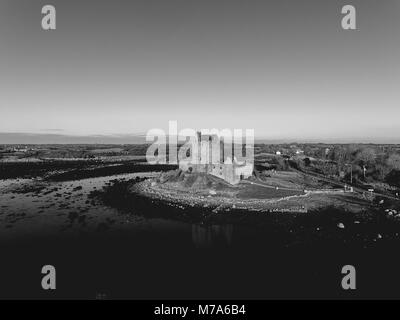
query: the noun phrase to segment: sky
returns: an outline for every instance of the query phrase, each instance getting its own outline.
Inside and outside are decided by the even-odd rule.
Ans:
[[[256,137],[268,140],[351,142],[400,142],[400,89],[400,0],[329,1],[315,0],[238,1],[234,0],[108,0],[45,0],[0,0],[0,143],[7,143],[17,137],[25,137],[27,144],[33,135],[39,140],[46,135],[56,137],[119,136],[142,135],[154,128],[168,129],[168,121],[177,120],[179,128],[254,129]],[[341,25],[341,7],[351,3],[357,10],[357,30],[342,30]],[[47,3],[56,7],[57,30],[45,31],[41,28],[41,9]]]

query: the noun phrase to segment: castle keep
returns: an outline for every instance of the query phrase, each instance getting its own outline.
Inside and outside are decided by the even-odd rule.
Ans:
[[[189,172],[206,173],[223,179],[231,184],[237,184],[241,180],[252,176],[254,163],[252,158],[250,159],[245,158],[240,163],[234,155],[233,148],[233,144],[225,144],[218,135],[202,135],[201,132],[197,132],[195,143],[191,146],[189,158],[179,161],[179,167],[182,171]]]

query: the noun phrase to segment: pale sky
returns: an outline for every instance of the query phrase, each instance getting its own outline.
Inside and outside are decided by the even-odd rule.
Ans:
[[[151,128],[167,128],[169,120],[177,120],[179,128],[254,128],[256,136],[268,139],[376,141],[400,141],[400,61],[400,2],[395,0],[371,1],[350,1],[357,9],[357,30],[341,30],[341,9],[348,1],[287,0],[265,1],[208,0],[74,1],[0,0],[0,133],[26,133],[74,135],[146,133]],[[57,31],[41,30],[41,7],[51,2],[57,9]]]

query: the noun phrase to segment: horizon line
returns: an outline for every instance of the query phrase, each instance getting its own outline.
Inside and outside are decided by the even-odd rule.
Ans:
[[[152,143],[145,140],[146,134],[142,133],[89,134],[72,134],[50,133],[11,132],[0,132],[0,144],[4,145],[11,144],[41,145],[52,144],[71,144],[117,144],[121,145],[132,144],[148,144]],[[400,144],[400,140],[395,138],[346,138],[348,137],[336,138],[330,137],[317,139],[313,138],[293,138],[289,137],[275,138],[269,138],[262,135],[255,137],[254,143],[257,144],[297,144],[372,144],[386,144],[395,145]],[[126,138],[134,138],[135,141],[127,141]]]

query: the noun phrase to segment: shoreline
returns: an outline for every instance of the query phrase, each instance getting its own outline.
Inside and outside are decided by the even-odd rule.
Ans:
[[[188,191],[185,193],[182,191],[164,187],[154,179],[150,178],[133,184],[129,189],[129,191],[140,196],[154,200],[160,201],[170,206],[182,208],[198,208],[210,210],[214,212],[245,211],[251,213],[306,213],[325,209],[329,207],[333,207],[337,209],[344,209],[347,198],[357,197],[353,194],[338,193],[326,194],[307,192],[303,194],[264,199],[244,199],[233,197],[220,196],[217,194],[206,194],[199,192]],[[347,211],[358,213],[367,209],[373,209],[372,205],[365,202],[360,205],[350,206]]]

